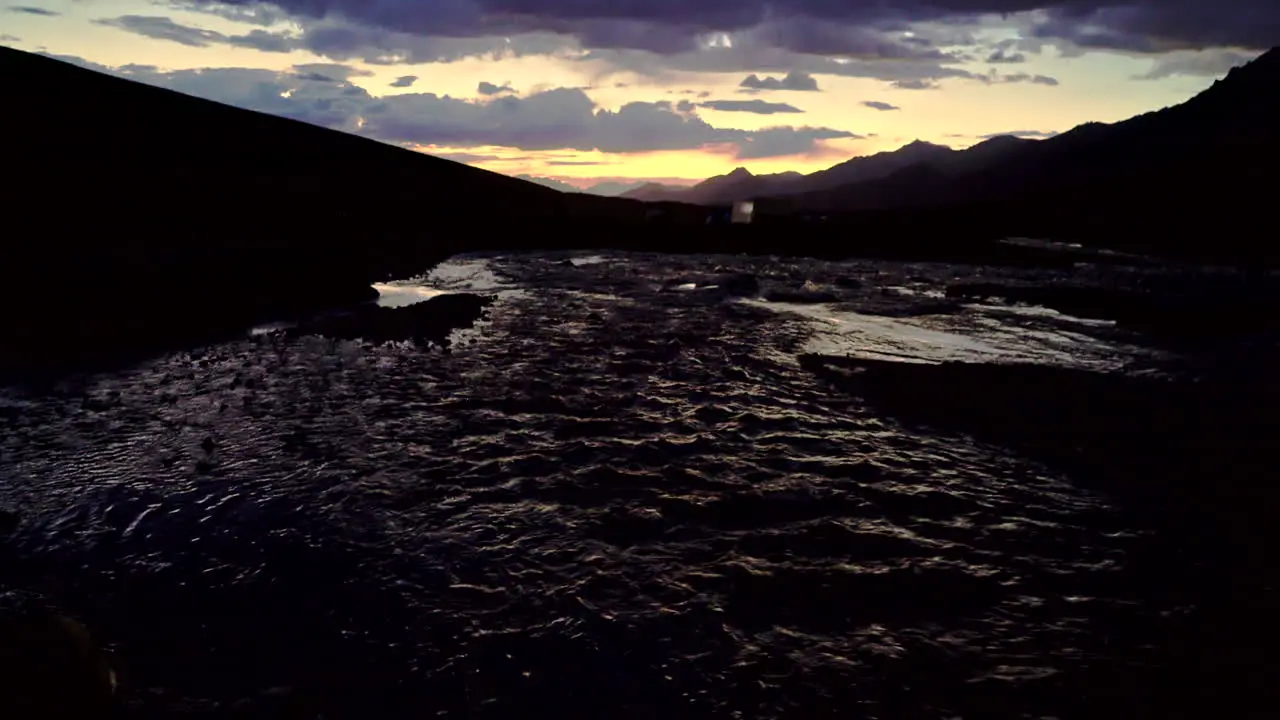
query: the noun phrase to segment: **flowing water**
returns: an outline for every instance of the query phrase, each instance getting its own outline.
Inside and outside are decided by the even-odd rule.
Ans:
[[[1047,467],[960,435],[906,428],[854,398],[839,397],[796,364],[808,350],[925,362],[948,360],[1018,361],[1112,369],[1143,364],[1151,355],[1110,325],[1031,308],[946,304],[938,290],[959,271],[941,266],[807,263],[724,257],[530,255],[453,260],[424,280],[380,287],[388,307],[449,290],[498,293],[488,320],[458,335],[450,353],[393,343],[382,346],[271,332],[37,390],[11,388],[0,393],[0,503],[22,517],[1,561],[10,581],[44,591],[78,614],[114,652],[134,712],[212,714],[286,700],[330,717],[1060,717],[1150,664],[1164,624],[1183,610],[1166,580],[1136,567],[1152,538],[1142,522]],[[831,292],[825,303],[781,303],[727,295],[717,277],[753,272],[765,298],[775,288]]]

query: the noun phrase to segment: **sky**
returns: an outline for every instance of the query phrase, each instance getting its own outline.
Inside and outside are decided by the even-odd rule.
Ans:
[[[917,139],[961,148],[1002,133],[1042,139],[1089,121],[1112,122],[1184,101],[1280,40],[1280,4],[1248,0],[812,0],[299,0],[210,2],[205,0],[23,0],[0,8],[0,44],[50,55],[186,93],[339,129],[502,173],[611,194],[644,181],[685,184],[744,167],[755,173],[820,170],[852,157],[895,149]]]

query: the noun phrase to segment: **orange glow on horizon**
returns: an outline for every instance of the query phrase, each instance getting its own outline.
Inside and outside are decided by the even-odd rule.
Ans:
[[[820,142],[811,153],[758,159],[741,159],[736,157],[736,147],[729,145],[710,145],[694,150],[641,152],[637,153],[606,153],[598,151],[524,151],[512,148],[488,146],[474,147],[418,146],[418,151],[507,175],[526,175],[554,178],[581,188],[603,181],[649,181],[667,184],[691,184],[744,167],[756,175],[793,171],[808,173],[824,169],[854,157],[894,149],[902,144],[877,138],[840,140]]]

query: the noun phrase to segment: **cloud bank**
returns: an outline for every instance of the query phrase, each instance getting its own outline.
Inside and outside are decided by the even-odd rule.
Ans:
[[[51,56],[93,69],[229,104],[358,134],[386,142],[414,146],[475,147],[504,147],[530,151],[565,150],[622,153],[691,150],[719,145],[739,158],[759,158],[812,153],[825,141],[860,137],[842,129],[806,127],[775,127],[754,131],[714,127],[699,117],[688,100],[679,108],[669,102],[631,102],[615,110],[599,108],[581,88],[557,88],[519,97],[504,94],[484,101],[462,99],[428,93],[408,93],[375,98],[349,79],[367,73],[339,64],[303,64],[284,72],[244,68],[208,68],[192,70],[165,71],[139,66],[108,68],[77,58]]]

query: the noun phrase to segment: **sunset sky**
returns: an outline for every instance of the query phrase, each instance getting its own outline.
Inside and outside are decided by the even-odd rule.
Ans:
[[[0,44],[53,55],[188,93],[341,129],[509,174],[548,177],[583,187],[604,181],[691,182],[744,166],[756,173],[818,170],[857,155],[895,149],[915,138],[962,148],[993,134],[1051,135],[1087,121],[1113,121],[1183,101],[1280,38],[1280,5],[1252,0],[1141,0],[1119,3],[1091,0],[476,0],[282,0],[272,3],[183,0],[26,0],[0,9]]]

